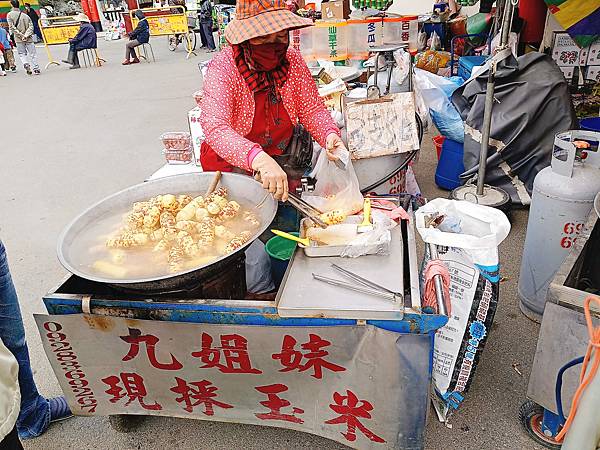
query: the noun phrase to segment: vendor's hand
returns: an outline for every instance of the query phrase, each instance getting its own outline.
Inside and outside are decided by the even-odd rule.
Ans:
[[[334,133],[330,133],[326,139],[326,150],[327,156],[330,161],[334,161],[340,158],[335,154],[339,150],[346,150],[345,144],[343,142],[341,138],[338,134]]]
[[[288,184],[287,175],[275,160],[265,152],[263,151],[256,155],[252,161],[252,169],[258,173],[257,179],[261,180],[263,188],[264,188],[274,195],[274,198],[278,200],[286,201],[288,197]]]

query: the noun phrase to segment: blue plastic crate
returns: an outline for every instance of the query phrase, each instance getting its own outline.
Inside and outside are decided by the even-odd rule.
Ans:
[[[484,64],[488,56],[464,56],[459,58],[458,76],[466,80],[471,76],[472,71],[475,66],[479,66]]]
[[[450,190],[454,189],[462,184],[459,176],[464,172],[463,155],[463,144],[446,138],[443,143],[440,158],[436,169],[435,178],[435,182],[440,188]]]

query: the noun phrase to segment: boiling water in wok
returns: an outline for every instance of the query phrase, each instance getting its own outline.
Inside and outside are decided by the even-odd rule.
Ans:
[[[152,251],[157,242],[151,242],[138,248],[112,249],[106,246],[107,240],[115,237],[123,225],[124,216],[136,202],[143,202],[153,197],[167,193],[176,195],[185,194],[194,197],[205,192],[213,178],[214,172],[178,175],[138,184],[106,198],[89,208],[66,227],[59,239],[58,248],[59,260],[67,270],[86,279],[134,288],[149,289],[150,284],[159,281],[170,288],[176,288],[196,271],[224,259],[246,247],[264,231],[272,221],[277,209],[277,203],[271,196],[263,202],[265,192],[260,184],[250,177],[237,174],[223,174],[219,187],[225,187],[228,192],[228,200],[233,200],[240,205],[240,213],[230,220],[222,221],[219,225],[226,226],[229,232],[235,235],[245,232],[244,244],[232,246],[226,252],[224,248],[232,238],[215,236],[214,247],[204,249],[192,257],[187,254],[176,271],[164,260],[164,254]],[[257,224],[249,228],[244,217],[244,210],[255,214]],[[198,244],[198,235],[193,235],[194,243]],[[261,208],[254,208],[258,204],[262,204]]]
[[[217,233],[212,244],[203,246],[193,255],[182,254],[180,264],[174,269],[169,263],[169,248],[161,250],[154,249],[162,239],[150,240],[145,244],[137,246],[109,248],[107,241],[113,240],[120,235],[122,229],[126,224],[126,217],[131,210],[124,209],[99,217],[96,221],[80,233],[72,248],[72,262],[80,271],[98,276],[111,278],[116,280],[161,277],[167,275],[176,275],[191,269],[211,263],[218,258],[231,252],[227,247],[234,236],[239,236],[244,232],[253,234],[257,227],[244,220],[244,213],[249,213],[254,205],[241,201],[239,213],[231,219],[216,225]],[[198,242],[198,234],[194,231],[190,233],[196,246]],[[187,194],[194,198],[202,194],[196,192]]]

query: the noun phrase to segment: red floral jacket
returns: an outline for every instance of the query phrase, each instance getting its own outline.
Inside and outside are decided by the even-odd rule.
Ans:
[[[230,163],[246,171],[252,171],[248,164],[248,154],[257,144],[245,138],[252,128],[255,110],[254,96],[236,67],[231,48],[226,48],[210,62],[203,87],[203,98],[197,102],[203,111],[200,120],[206,139],[206,143],[220,156]],[[318,94],[317,88],[308,68],[299,51],[289,48],[287,54],[290,65],[287,82],[280,89],[283,104],[293,124],[300,123],[308,130],[316,141],[324,148],[327,135],[331,133],[341,134],[339,130]]]

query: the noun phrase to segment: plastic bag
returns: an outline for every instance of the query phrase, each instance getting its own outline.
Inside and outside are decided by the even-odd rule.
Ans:
[[[423,32],[423,31],[418,34],[418,51],[425,51],[427,48],[427,36],[426,32]]]
[[[450,291],[452,314],[447,324],[436,332],[433,359],[433,384],[436,394],[433,398],[433,403],[440,419],[445,421],[451,408],[457,409],[468,390],[492,325],[499,298],[499,268],[498,247],[510,232],[510,224],[504,213],[496,209],[463,201],[457,201],[438,198],[418,209],[415,214],[416,227],[423,240],[428,243],[437,245],[439,257],[448,267],[451,274]],[[425,228],[425,217],[433,213],[444,215],[446,224],[437,228]],[[427,250],[422,267],[427,264],[429,257]]]
[[[393,78],[398,85],[402,85],[407,77],[411,66],[410,62],[411,58],[410,53],[409,53],[403,49],[399,49],[393,52],[393,56],[396,63],[396,67],[392,71]]]
[[[360,211],[363,205],[363,197],[360,191],[359,183],[351,161],[347,162],[345,170],[340,168],[334,162],[330,161],[327,157],[326,151],[321,150],[314,168],[310,176],[316,178],[316,184],[313,192],[309,193],[303,193],[302,198],[310,204],[323,212],[338,210],[347,215],[351,215]]]
[[[372,210],[372,214],[373,230],[360,234],[347,245],[342,251],[341,256],[354,258],[359,256],[376,254],[381,255],[389,255],[391,243],[391,229],[397,225],[397,223],[379,211]]]
[[[415,90],[422,98],[429,111],[432,120],[442,135],[450,139],[461,143],[464,142],[464,124],[460,115],[449,99],[449,97],[459,86],[451,80],[431,73],[425,70],[415,69]]]
[[[446,67],[451,57],[450,53],[441,51],[428,50],[422,53],[417,54],[416,61],[416,67],[420,69],[426,70],[432,73],[437,73],[440,68]]]
[[[431,42],[430,49],[434,51],[440,50],[442,46],[441,45],[441,40],[437,33],[434,31],[431,36]]]

